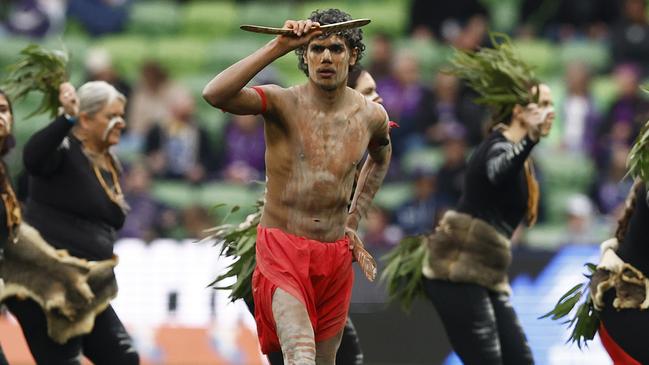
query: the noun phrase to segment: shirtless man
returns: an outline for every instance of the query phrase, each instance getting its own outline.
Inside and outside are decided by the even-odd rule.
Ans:
[[[257,238],[257,266],[253,278],[253,293],[259,340],[264,353],[282,350],[286,364],[333,364],[348,311],[353,279],[351,247],[362,244],[355,233],[361,217],[367,210],[387,171],[391,152],[387,114],[379,104],[367,101],[361,94],[346,86],[348,72],[362,56],[363,48],[361,30],[353,29],[330,35],[323,35],[318,26],[352,19],[349,15],[336,9],[313,12],[309,20],[286,21],[283,27],[295,30],[291,36],[279,36],[257,51],[217,75],[204,89],[203,96],[212,105],[236,114],[262,114],[265,120],[267,189],[266,200]],[[246,84],[261,70],[276,59],[296,49],[301,69],[310,77],[306,84],[285,89],[275,85],[247,88]],[[361,172],[351,206],[347,209],[357,166],[367,149],[369,155]]]

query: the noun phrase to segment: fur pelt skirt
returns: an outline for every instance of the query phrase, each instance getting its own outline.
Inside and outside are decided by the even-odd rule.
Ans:
[[[49,335],[55,342],[63,344],[73,337],[91,333],[96,316],[107,308],[110,302],[117,294],[117,286],[113,269],[117,264],[117,257],[101,261],[90,261],[71,256],[64,250],[58,250],[48,244],[35,228],[23,222],[18,229],[18,240],[14,243],[8,243],[4,252],[4,259],[0,260],[0,277],[4,282],[4,286],[0,288],[0,302],[10,297],[14,297],[33,300],[40,305],[46,315]]]
[[[466,214],[450,210],[446,212],[434,232],[426,238],[429,251],[429,257],[423,268],[423,275],[430,279],[438,279],[461,283],[471,283],[480,285],[490,290],[507,294],[511,294],[511,288],[508,282],[507,272],[511,261],[511,243],[507,238],[486,222]]]

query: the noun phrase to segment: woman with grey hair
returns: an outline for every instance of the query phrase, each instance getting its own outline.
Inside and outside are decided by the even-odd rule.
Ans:
[[[19,321],[32,354],[38,364],[80,364],[82,353],[95,364],[139,364],[139,357],[132,345],[131,339],[110,304],[117,292],[113,269],[117,262],[113,254],[116,232],[123,224],[128,209],[119,183],[120,165],[109,149],[120,141],[121,132],[125,126],[124,111],[126,100],[114,87],[103,81],[87,82],[77,90],[69,83],[61,84],[59,96],[63,113],[47,126],[33,135],[25,145],[23,157],[25,167],[29,175],[29,194],[24,219],[51,247],[37,249],[41,252],[55,252],[39,262],[43,268],[30,274],[30,280],[20,285],[26,287],[29,299],[10,298],[7,302],[9,309]]]

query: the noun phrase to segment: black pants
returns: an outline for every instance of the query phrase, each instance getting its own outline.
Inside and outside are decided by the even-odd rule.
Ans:
[[[94,365],[139,365],[139,356],[133,347],[131,339],[111,306],[97,316],[92,332],[86,335],[73,338],[63,345],[56,343],[48,336],[46,318],[40,306],[32,300],[18,300],[13,298],[6,301],[7,306],[12,314],[16,317],[20,324],[27,343],[34,358],[39,365],[80,365],[82,352]]]
[[[335,365],[363,365],[363,355],[355,328],[349,317],[348,317],[344,328],[340,346],[337,351]],[[271,365],[284,365],[282,352],[275,352],[267,355],[269,361]],[[245,302],[250,312],[254,314],[254,304],[252,300],[246,300]]]
[[[630,356],[642,364],[649,364],[649,336],[646,335],[649,328],[649,310],[627,309],[618,310],[613,307],[613,302],[615,295],[615,290],[610,290],[605,293],[604,298],[605,306],[600,315],[603,324],[611,338]]]
[[[493,292],[481,286],[473,284],[453,283],[448,281],[424,279],[424,286],[426,294],[435,307],[444,326],[450,342],[453,348],[465,365],[479,364],[484,365],[525,365],[534,363],[530,348],[513,308],[506,295]]]

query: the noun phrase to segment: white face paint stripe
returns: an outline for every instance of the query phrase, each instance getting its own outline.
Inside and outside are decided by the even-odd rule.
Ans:
[[[554,108],[552,107],[547,107],[549,108],[544,108],[540,119],[541,123],[545,123],[547,118],[550,113],[554,112]]]
[[[115,127],[118,124],[125,125],[125,120],[121,117],[113,117],[109,122],[109,123],[103,134],[103,141],[107,141],[108,137],[110,133]]]

